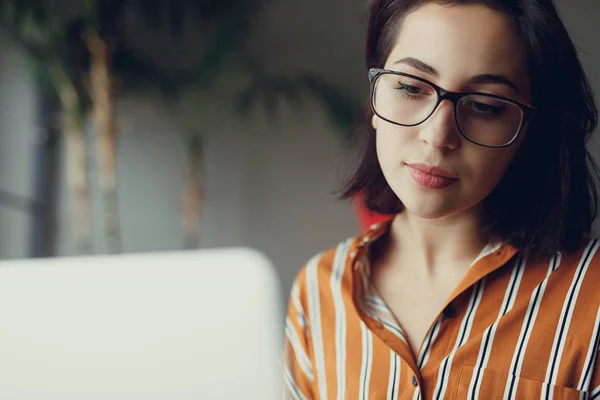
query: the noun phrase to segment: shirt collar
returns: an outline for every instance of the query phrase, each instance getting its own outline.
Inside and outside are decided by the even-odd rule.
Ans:
[[[387,221],[374,224],[369,227],[363,234],[359,236],[356,244],[356,248],[351,255],[352,261],[356,269],[363,269],[360,271],[368,276],[370,275],[370,266],[368,262],[356,262],[365,257],[371,244],[380,238],[390,230],[393,218]],[[481,251],[471,264],[472,268],[481,261],[485,259],[487,267],[486,270],[491,273],[494,268],[491,266],[498,263],[497,268],[505,263],[517,253],[518,249],[511,245],[501,241],[490,241]]]

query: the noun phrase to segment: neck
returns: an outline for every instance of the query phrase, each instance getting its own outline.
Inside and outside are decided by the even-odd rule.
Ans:
[[[395,217],[390,230],[390,244],[396,256],[402,260],[401,265],[416,269],[417,273],[424,273],[432,277],[448,272],[464,272],[471,264],[487,243],[487,238],[482,234],[481,225],[481,219],[478,210],[474,209],[458,215],[435,219],[427,219],[411,214],[406,210]]]

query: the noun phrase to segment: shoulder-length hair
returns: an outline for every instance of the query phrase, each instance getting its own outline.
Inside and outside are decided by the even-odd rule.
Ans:
[[[513,163],[495,189],[483,202],[485,212],[484,227],[487,233],[528,251],[532,256],[546,256],[559,251],[573,252],[590,232],[597,213],[598,196],[594,181],[599,172],[586,147],[587,142],[598,123],[598,114],[593,95],[575,47],[551,0],[370,0],[366,50],[366,68],[382,68],[395,43],[397,33],[405,17],[417,8],[428,3],[448,5],[469,4],[481,4],[508,15],[526,50],[533,104],[537,110]],[[341,192],[344,200],[361,194],[367,208],[380,214],[397,214],[403,210],[403,205],[386,182],[377,158],[375,143],[375,132],[371,125],[372,111],[368,107],[357,126],[357,133],[365,139],[360,164]]]

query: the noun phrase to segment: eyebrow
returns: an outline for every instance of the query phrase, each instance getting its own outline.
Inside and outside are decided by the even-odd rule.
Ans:
[[[407,57],[402,59],[395,62],[394,65],[401,64],[405,64],[410,66],[422,72],[433,76],[437,78],[440,76],[436,69],[429,65],[415,58],[411,57]]]
[[[508,86],[518,93],[520,92],[516,84],[504,75],[496,74],[480,74],[471,78],[469,84],[499,84]],[[420,60],[412,57],[406,57],[395,62],[394,65],[401,64],[406,64],[422,72],[437,78],[439,78],[439,74],[436,69]]]

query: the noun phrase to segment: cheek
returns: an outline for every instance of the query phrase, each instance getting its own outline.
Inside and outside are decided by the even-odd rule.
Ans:
[[[376,149],[378,158],[381,166],[385,173],[386,169],[397,167],[404,159],[404,152],[410,147],[411,135],[410,129],[396,126],[390,127],[385,124],[384,126],[380,123],[376,133]]]
[[[491,193],[505,174],[510,165],[512,157],[512,152],[501,154],[489,154],[486,152],[469,166],[470,176],[468,180],[470,185],[477,191],[482,193],[485,192],[484,195]]]

